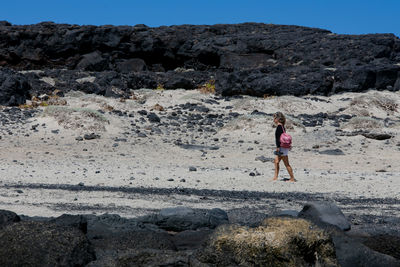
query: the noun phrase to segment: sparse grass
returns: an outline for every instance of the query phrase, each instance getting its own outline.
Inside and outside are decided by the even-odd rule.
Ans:
[[[109,123],[109,120],[102,114],[98,111],[86,108],[74,108],[63,106],[47,106],[43,112],[43,116],[50,116],[55,118],[60,125],[67,129],[78,129],[96,131],[105,131],[105,123]]]
[[[236,130],[251,129],[255,128],[260,125],[270,125],[270,127],[274,127],[273,118],[272,116],[256,115],[240,115],[240,116],[228,122],[222,129],[232,131]],[[290,130],[294,130],[296,128],[301,128],[303,132],[306,132],[306,128],[301,121],[286,114],[286,129]]]
[[[295,128],[296,127],[300,128],[304,131],[302,132],[306,132],[306,127],[302,124],[301,120],[295,118],[289,115],[285,115],[286,119],[286,123],[285,127],[290,130]]]
[[[349,122],[345,124],[342,128],[348,128],[356,130],[367,129],[376,129],[384,127],[384,123],[376,119],[369,117],[353,117],[353,118],[349,120]]]
[[[215,94],[215,80],[209,80],[209,81],[199,87],[198,89],[201,93],[206,94]]]
[[[44,114],[47,115],[55,117],[59,116],[61,114],[66,114],[79,113],[86,117],[95,119],[97,121],[105,122],[109,122],[107,118],[102,114],[98,111],[86,108],[74,108],[62,106],[49,106],[44,110]]]

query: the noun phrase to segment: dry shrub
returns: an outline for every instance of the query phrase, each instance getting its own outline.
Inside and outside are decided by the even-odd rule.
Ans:
[[[218,227],[208,240],[205,249],[199,253],[198,257],[201,261],[218,265],[227,266],[233,265],[250,266],[310,266],[322,264],[320,266],[337,266],[334,245],[328,233],[303,219],[295,218],[269,218],[264,221],[261,226],[254,228],[236,225],[225,225]]]
[[[160,84],[157,84],[156,90],[164,91],[163,90],[165,89],[163,84],[159,83]]]
[[[110,105],[109,105],[106,103],[101,103],[101,105],[100,105],[103,111],[108,111],[110,112],[114,110],[114,107]]]
[[[62,106],[67,105],[67,101],[64,99],[60,98],[60,94],[61,96],[63,92],[57,89],[51,93],[51,95],[44,94],[39,96],[33,96],[30,101],[27,101],[26,103],[19,106],[22,109],[27,109],[40,107],[55,106]]]
[[[164,111],[164,107],[157,103],[157,104],[154,105],[151,109],[151,110]]]
[[[353,118],[349,120],[349,122],[344,125],[343,128],[348,128],[356,130],[367,129],[378,129],[384,127],[384,123],[376,119],[369,117],[353,117]]]
[[[198,89],[201,93],[206,94],[215,94],[215,80],[209,80],[209,81],[199,87]]]
[[[399,106],[396,100],[387,96],[377,93],[376,93],[372,95],[363,95],[355,98],[351,101],[350,106],[352,107],[356,107],[368,110],[375,107],[384,111],[391,114],[398,112],[398,108]]]
[[[265,119],[263,119],[263,122],[259,122],[258,119],[259,116],[251,115],[242,115],[238,117],[233,119],[227,123],[222,128],[222,129],[232,131],[238,130],[249,129],[255,128],[258,124],[263,123],[265,123]]]
[[[305,112],[302,113],[306,113],[306,110],[314,110],[318,109],[318,107],[309,101],[297,97],[291,96],[283,96],[276,98],[277,100],[277,109],[285,113],[293,114],[301,110]]]

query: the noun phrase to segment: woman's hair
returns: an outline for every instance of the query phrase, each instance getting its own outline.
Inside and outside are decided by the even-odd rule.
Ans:
[[[277,119],[279,123],[283,124],[284,125],[285,125],[286,119],[282,112],[277,112],[273,115],[274,119]]]

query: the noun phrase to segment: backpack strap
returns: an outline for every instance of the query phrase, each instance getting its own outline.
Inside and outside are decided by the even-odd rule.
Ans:
[[[284,127],[282,123],[281,125],[284,133],[286,133],[285,127]]]

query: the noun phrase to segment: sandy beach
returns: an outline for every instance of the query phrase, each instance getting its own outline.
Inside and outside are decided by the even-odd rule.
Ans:
[[[308,200],[333,200],[354,223],[361,222],[367,217],[371,220],[400,217],[400,166],[397,162],[400,158],[400,118],[397,110],[371,100],[378,99],[387,104],[399,103],[399,92],[383,92],[349,93],[325,97],[300,97],[286,96],[269,98],[241,97],[226,98],[202,93],[197,90],[135,90],[133,99],[123,100],[72,92],[61,98],[67,105],[38,107],[32,118],[0,127],[0,208],[29,216],[57,216],[63,214],[94,214],[113,213],[126,217],[137,217],[168,207],[185,206],[198,209],[217,207],[229,211],[233,219],[246,212],[275,215],[283,210],[299,211]],[[298,182],[286,182],[289,177],[282,162],[279,180],[272,183],[273,171],[274,128],[271,114],[281,110],[288,118],[287,128],[293,139],[293,148],[288,156]],[[370,132],[390,134],[391,138],[384,140],[376,140],[357,133],[366,129]],[[0,111],[5,116],[11,112],[4,108]],[[155,114],[159,121],[148,114]],[[366,121],[354,121],[356,117]]]

